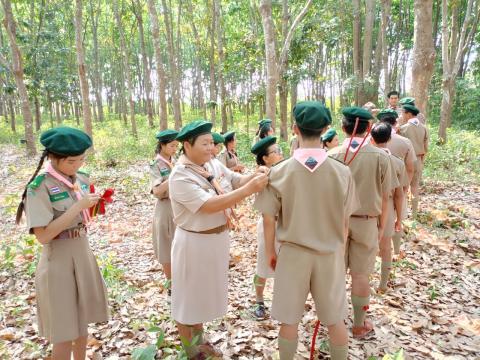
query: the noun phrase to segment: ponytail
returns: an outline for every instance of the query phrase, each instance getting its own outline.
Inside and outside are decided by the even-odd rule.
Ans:
[[[37,167],[34,173],[26,185],[22,194],[20,203],[18,206],[16,214],[16,222],[17,226],[19,224],[23,214],[25,206],[24,205],[28,187],[31,182],[35,179],[41,169],[46,158],[48,154],[48,150],[46,148],[42,153]]]

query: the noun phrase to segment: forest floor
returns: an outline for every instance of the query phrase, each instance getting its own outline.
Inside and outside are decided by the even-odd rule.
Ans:
[[[407,256],[395,265],[394,288],[384,296],[373,296],[369,314],[375,325],[375,333],[364,341],[350,340],[350,359],[478,359],[480,352],[480,185],[440,182],[426,177],[418,220],[406,220],[407,241],[404,246]],[[160,267],[155,261],[151,241],[151,222],[155,200],[148,194],[148,165],[146,161],[118,168],[93,169],[92,176],[98,190],[113,186],[116,190],[115,201],[107,210],[107,215],[96,218],[89,228],[89,238],[108,287],[112,319],[108,323],[91,326],[88,344],[88,357],[95,359],[128,359],[134,353],[137,358],[149,359],[149,354],[157,352],[157,358],[180,358],[175,325],[170,316],[170,304]],[[20,192],[36,166],[14,145],[0,145],[1,154],[0,183],[1,228],[0,235],[0,359],[32,359],[49,357],[50,348],[46,341],[37,337],[34,278],[36,260],[40,247],[26,231],[25,224],[15,227],[14,216]],[[207,325],[207,333],[211,341],[223,351],[225,359],[277,359],[276,350],[278,323],[272,320],[256,321],[251,316],[255,298],[253,285],[256,257],[256,214],[251,211],[251,199],[239,205],[242,229],[232,234],[229,280],[229,310],[225,317]],[[308,358],[316,317],[311,299],[307,302],[299,334],[298,359]],[[326,333],[323,327],[317,340],[318,359],[328,359]],[[272,284],[269,280],[266,291],[267,303],[270,304]],[[372,285],[378,285],[379,259],[376,274],[372,276]]]

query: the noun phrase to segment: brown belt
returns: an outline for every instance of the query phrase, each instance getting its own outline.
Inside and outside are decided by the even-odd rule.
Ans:
[[[70,229],[65,230],[59,233],[54,239],[67,239],[76,238],[82,236],[86,234],[86,228],[83,224],[82,226]]]
[[[181,229],[188,232],[199,234],[218,234],[228,230],[228,228],[226,224],[210,229],[201,231],[197,231],[189,230],[182,228]]]
[[[378,218],[378,216],[362,215],[351,215],[351,217],[356,218],[358,218],[366,220],[371,219]]]

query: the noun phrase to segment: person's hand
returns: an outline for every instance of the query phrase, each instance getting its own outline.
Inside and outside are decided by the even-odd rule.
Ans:
[[[246,184],[249,194],[251,194],[259,192],[263,190],[267,184],[268,182],[268,176],[264,174],[255,174],[253,178]]]
[[[78,205],[81,210],[87,209],[95,205],[96,205],[100,198],[100,195],[96,194],[86,194],[86,195],[82,197],[82,199],[77,202]]]
[[[277,255],[274,250],[273,252],[268,250],[267,249],[266,254],[267,262],[269,267],[273,270],[275,270],[277,261]]]
[[[401,232],[402,230],[402,223],[398,218],[395,223],[395,232]]]
[[[263,174],[268,175],[270,171],[270,168],[269,168],[265,166],[261,166],[257,167],[255,174],[256,173],[257,174]]]

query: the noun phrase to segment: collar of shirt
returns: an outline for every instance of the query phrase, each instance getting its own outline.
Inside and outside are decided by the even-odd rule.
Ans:
[[[327,153],[324,149],[316,148],[299,148],[294,151],[293,157],[297,161],[308,170],[313,173],[328,157]]]
[[[418,126],[419,124],[419,120],[415,117],[415,118],[410,119],[409,118],[408,123],[414,124],[412,125]]]

